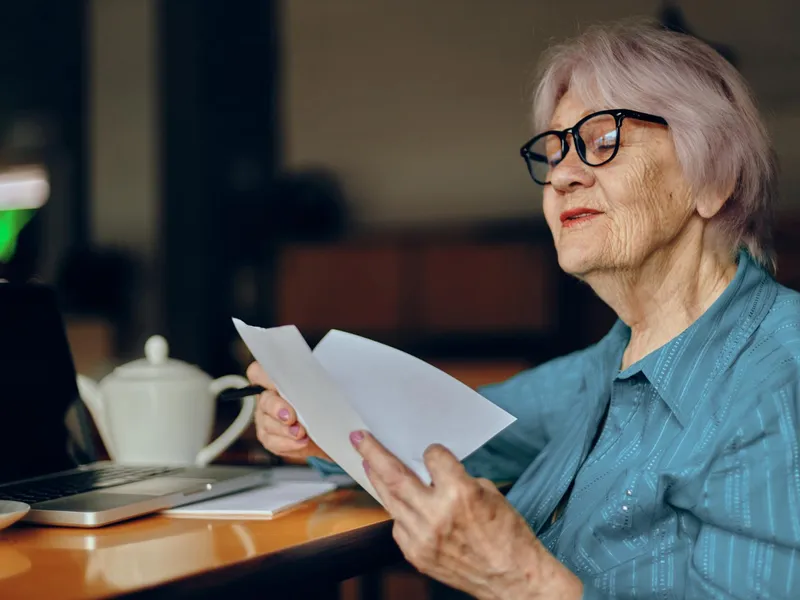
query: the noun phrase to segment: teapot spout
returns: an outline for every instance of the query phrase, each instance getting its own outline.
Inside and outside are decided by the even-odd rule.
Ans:
[[[87,408],[97,428],[104,445],[111,459],[114,460],[114,452],[112,440],[106,422],[106,418],[103,397],[98,385],[95,381],[83,375],[77,374],[77,383],[78,389],[81,399]]]

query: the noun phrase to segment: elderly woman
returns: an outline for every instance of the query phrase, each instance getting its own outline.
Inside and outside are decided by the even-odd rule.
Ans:
[[[520,151],[535,182],[543,187],[544,212],[563,270],[585,282],[617,313],[619,320],[599,343],[481,390],[519,420],[460,464],[443,446],[431,446],[425,456],[433,484],[427,487],[365,431],[351,434],[370,478],[394,519],[394,537],[408,560],[422,572],[478,598],[800,598],[800,295],[775,283],[769,217],[775,198],[775,167],[767,136],[744,82],[733,67],[699,40],[641,24],[597,27],[549,53],[533,107],[539,131]],[[323,469],[334,469],[298,423],[292,407],[277,395],[266,374],[254,363],[248,376],[266,387],[256,419],[259,439],[272,453],[309,460]],[[489,480],[516,480],[505,498]]]

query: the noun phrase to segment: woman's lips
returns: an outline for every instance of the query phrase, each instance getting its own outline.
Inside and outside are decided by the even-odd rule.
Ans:
[[[581,207],[566,211],[560,214],[560,219],[563,227],[570,227],[580,223],[584,223],[603,213],[602,212],[589,208]]]

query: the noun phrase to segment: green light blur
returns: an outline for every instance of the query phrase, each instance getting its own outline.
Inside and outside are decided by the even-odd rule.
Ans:
[[[13,257],[16,250],[18,237],[24,226],[28,223],[35,213],[35,209],[14,209],[12,210],[0,210],[0,262],[7,262]]]

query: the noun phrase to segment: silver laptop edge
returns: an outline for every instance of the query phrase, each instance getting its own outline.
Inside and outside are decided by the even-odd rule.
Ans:
[[[271,470],[260,467],[219,466],[179,468],[172,472],[118,485],[32,504],[31,509],[22,521],[31,523],[86,528],[99,527],[183,505],[236,492],[266,484],[269,480]],[[11,484],[46,481],[60,475],[110,463],[95,463],[76,470],[57,473]],[[0,499],[2,496],[2,486],[0,486]]]

